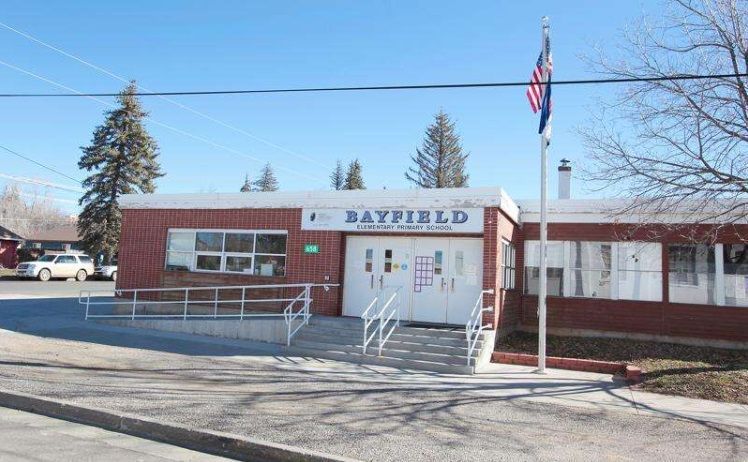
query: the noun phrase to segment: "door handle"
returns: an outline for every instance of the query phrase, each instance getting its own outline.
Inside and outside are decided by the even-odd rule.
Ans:
[[[455,280],[453,276],[451,279],[451,288],[452,292],[454,292],[455,284]]]
[[[383,275],[380,275],[379,281],[380,285],[380,289],[384,288],[383,287]]]
[[[370,288],[373,289],[374,285],[374,275],[372,274],[371,273]]]
[[[441,279],[441,285],[440,287],[442,291],[443,291],[446,284],[445,282],[445,278],[443,276]]]

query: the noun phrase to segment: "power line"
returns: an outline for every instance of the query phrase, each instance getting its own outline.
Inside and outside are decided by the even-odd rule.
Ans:
[[[7,152],[25,160],[33,163],[47,170],[62,176],[75,182],[81,184],[81,180],[79,180],[62,172],[44,164],[33,159],[23,155],[13,150],[2,145],[0,145],[0,149],[1,149]]]
[[[137,96],[145,97],[152,96],[191,96],[253,94],[287,93],[336,92],[365,91],[415,90],[440,89],[488,88],[528,86],[529,81],[509,81],[505,82],[469,83],[441,84],[403,85],[369,86],[319,87],[235,90],[162,91],[158,92],[136,92],[131,94]],[[687,80],[719,79],[748,77],[748,73],[730,73],[726,74],[693,75],[683,74],[675,74],[671,76],[641,77],[594,79],[560,80],[551,82],[555,85],[574,85],[607,84]],[[91,93],[81,92],[79,93],[0,93],[0,97],[5,98],[78,97],[116,97],[121,93]]]
[[[0,173],[0,178],[3,178],[17,182],[26,183],[36,185],[44,186],[44,187],[57,189],[69,192],[80,193],[82,189],[78,189],[69,187],[41,179],[22,177],[20,177],[3,173]]]
[[[159,121],[150,116],[144,117],[155,124],[182,135],[218,148],[263,164],[267,161],[218,143],[206,138],[199,136],[165,123]],[[116,108],[115,104],[99,99],[97,96],[87,95],[73,88],[19,67],[1,60],[0,64],[21,73],[28,75],[57,87],[62,88],[74,94],[88,98],[111,108]],[[327,181],[320,178],[303,173],[281,166],[275,166],[276,169],[285,171],[296,176],[320,182],[326,183]]]
[[[301,154],[279,145],[257,136],[252,133],[197,110],[184,104],[168,98],[163,95],[156,95],[161,99],[201,117],[274,148],[327,169],[332,168],[308,156]],[[0,22],[0,26],[25,38],[95,70],[122,82],[129,83],[129,80],[106,69],[81,58],[46,42],[23,31],[14,28],[4,23]],[[152,92],[152,91],[140,85],[137,86],[147,92]]]

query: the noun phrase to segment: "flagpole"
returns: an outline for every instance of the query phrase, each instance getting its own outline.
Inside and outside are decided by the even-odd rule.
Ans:
[[[541,149],[541,195],[540,218],[540,257],[538,303],[538,366],[537,373],[544,374],[546,363],[546,307],[547,285],[547,150],[548,144],[545,131],[549,129],[550,124],[547,124],[540,135]],[[548,47],[549,25],[548,16],[543,16],[542,21],[542,83],[548,82]],[[543,92],[548,90],[543,86]]]

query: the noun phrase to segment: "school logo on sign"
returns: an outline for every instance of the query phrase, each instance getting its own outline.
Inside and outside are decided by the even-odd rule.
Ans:
[[[483,208],[465,208],[463,209],[303,209],[302,230],[360,231],[365,232],[404,232],[427,233],[483,233]]]

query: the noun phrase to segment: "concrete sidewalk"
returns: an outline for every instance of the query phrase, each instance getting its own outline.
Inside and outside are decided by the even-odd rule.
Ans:
[[[0,388],[65,401],[92,408],[102,408],[213,431],[223,432],[365,460],[395,461],[474,460],[578,460],[582,459],[639,460],[748,460],[748,411],[745,407],[633,391],[606,375],[553,370],[547,375],[532,374],[532,368],[493,364],[486,373],[468,377],[358,365],[336,361],[284,356],[280,346],[110,326],[82,321],[82,309],[73,301],[0,301]]]
[[[170,461],[191,462],[227,462],[233,459],[214,456],[163,443],[140,438],[89,426],[16,410],[0,408],[0,459],[6,462],[15,461],[74,461],[78,462],[85,461],[106,460],[110,462],[166,462]]]

